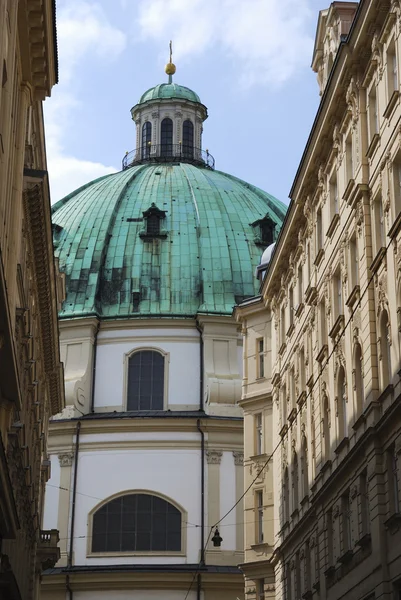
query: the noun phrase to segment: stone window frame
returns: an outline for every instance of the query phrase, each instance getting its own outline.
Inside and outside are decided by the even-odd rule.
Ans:
[[[124,411],[128,411],[128,386],[129,364],[129,359],[136,353],[143,351],[152,351],[157,352],[164,357],[164,376],[163,399],[163,408],[158,410],[167,410],[168,408],[169,371],[170,363],[170,353],[159,347],[153,346],[139,346],[132,349],[128,352],[124,354],[124,380],[122,406]],[[152,413],[152,409],[146,409],[145,412],[148,410]]]

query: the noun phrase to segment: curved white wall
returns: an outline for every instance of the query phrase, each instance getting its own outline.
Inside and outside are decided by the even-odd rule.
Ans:
[[[142,329],[137,328],[129,330],[105,331],[99,333],[97,341],[94,409],[102,411],[125,410],[125,401],[126,355],[135,349],[152,347],[160,349],[167,354],[165,365],[168,372],[168,383],[167,408],[179,410],[196,410],[199,404],[200,357],[199,336],[197,329]]]

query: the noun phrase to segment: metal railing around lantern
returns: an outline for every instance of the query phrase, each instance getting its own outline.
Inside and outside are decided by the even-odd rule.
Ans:
[[[213,169],[215,168],[215,161],[213,156],[206,150],[180,144],[162,144],[156,145],[150,144],[140,147],[130,152],[126,153],[122,161],[122,169],[124,170],[135,165],[151,162],[159,163],[184,162],[198,165]]]

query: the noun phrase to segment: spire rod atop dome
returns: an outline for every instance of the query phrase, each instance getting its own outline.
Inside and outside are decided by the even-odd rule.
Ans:
[[[170,57],[169,62],[165,67],[165,71],[167,75],[168,73],[168,83],[172,84],[172,76],[176,71],[176,67],[172,61],[172,41],[170,40],[169,46],[170,52]]]

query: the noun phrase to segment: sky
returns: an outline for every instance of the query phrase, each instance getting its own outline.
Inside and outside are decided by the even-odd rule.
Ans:
[[[46,141],[52,204],[82,185],[102,175],[120,170],[124,153],[135,149],[135,127],[129,111],[149,87],[168,81],[164,69],[169,57],[169,40],[173,40],[173,61],[178,68],[173,81],[193,89],[208,108],[209,118],[204,122],[203,145],[215,158],[217,169],[233,175],[261,188],[287,203],[288,195],[320,101],[316,75],[310,68],[319,9],[328,8],[329,3],[322,0],[57,0],[57,22],[59,65],[59,81],[45,105]]]

